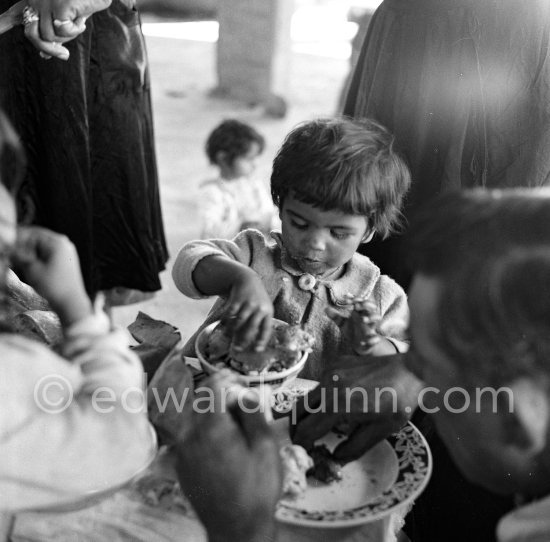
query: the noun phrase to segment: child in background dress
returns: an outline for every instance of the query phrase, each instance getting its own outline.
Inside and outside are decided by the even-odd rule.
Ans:
[[[206,153],[211,163],[219,168],[219,176],[215,179],[203,182],[200,191],[201,238],[231,238],[244,229],[252,227],[268,234],[276,223],[276,212],[267,189],[259,179],[253,177],[257,159],[264,150],[264,138],[252,127],[237,120],[225,120],[211,132],[206,144]]]
[[[282,221],[282,233],[272,233],[269,239],[254,230],[243,231],[232,240],[191,241],[180,250],[173,268],[173,278],[179,290],[187,296],[197,299],[214,295],[220,296],[201,328],[218,319],[232,320],[235,332],[235,341],[242,348],[264,349],[271,332],[272,316],[293,324],[302,324],[316,339],[301,377],[318,379],[338,354],[356,352],[383,355],[406,349],[405,336],[408,320],[406,296],[400,286],[384,274],[366,257],[356,253],[359,244],[370,240],[375,232],[385,237],[398,225],[401,203],[410,183],[408,168],[394,149],[394,137],[384,128],[371,120],[321,119],[301,124],[288,135],[274,161],[270,189]],[[341,326],[352,309],[359,309],[360,317],[352,326]],[[183,355],[194,356],[194,335],[185,345]]]

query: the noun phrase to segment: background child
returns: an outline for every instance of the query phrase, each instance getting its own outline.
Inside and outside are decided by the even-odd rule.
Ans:
[[[240,231],[247,228],[255,228],[265,233],[269,233],[275,224],[273,220],[276,216],[276,211],[273,205],[266,186],[258,179],[253,176],[257,159],[264,150],[264,138],[252,127],[237,120],[225,120],[211,132],[206,144],[206,153],[211,163],[219,169],[219,177],[202,183],[200,190],[200,210],[202,225],[201,238],[232,238]]]
[[[180,291],[194,299],[214,295],[220,296],[201,328],[217,319],[232,320],[237,344],[262,350],[270,335],[272,316],[293,324],[301,324],[316,337],[314,349],[301,376],[317,379],[336,354],[372,345],[369,352],[372,356],[393,353],[406,346],[398,340],[404,338],[408,320],[408,312],[405,293],[390,277],[384,276],[370,260],[355,252],[360,243],[369,241],[375,232],[387,236],[398,222],[402,200],[410,183],[409,171],[393,147],[393,137],[385,128],[370,120],[322,119],[301,124],[288,135],[274,161],[271,182],[273,200],[279,209],[282,222],[282,234],[273,233],[270,240],[253,230],[242,231],[233,241],[196,241],[186,244],[178,255],[173,268],[173,278]],[[366,333],[352,341],[326,313],[328,308],[346,313],[355,298],[375,307],[374,322],[364,314]],[[193,355],[193,336],[184,347],[184,355]],[[380,340],[372,341],[372,323]]]

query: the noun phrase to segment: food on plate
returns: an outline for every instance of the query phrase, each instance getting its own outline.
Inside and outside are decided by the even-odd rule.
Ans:
[[[271,371],[279,372],[292,366],[300,359],[304,352],[310,352],[313,345],[313,336],[298,325],[290,325],[285,322],[273,319],[273,331],[266,348],[262,351],[256,351],[253,346],[241,351],[234,348],[231,328],[221,322],[214,328],[209,337],[205,349],[206,356],[209,362],[220,368],[228,366],[243,374],[250,375],[261,374]]]
[[[314,466],[313,461],[304,448],[298,445],[289,444],[284,446],[279,450],[283,468],[283,486],[282,490],[285,497],[294,498],[299,497],[307,489],[307,484],[306,473]]]
[[[332,454],[325,445],[315,445],[309,453],[313,461],[313,467],[308,470],[307,475],[315,478],[320,481],[328,484],[342,479],[342,465],[334,459]]]
[[[184,496],[178,482],[171,478],[156,474],[149,474],[136,482],[135,489],[143,500],[148,506],[161,508],[165,510],[182,513],[187,515],[191,513],[192,508]]]
[[[318,445],[313,447],[309,454],[302,446],[289,444],[284,446],[279,450],[283,468],[283,496],[287,498],[296,498],[302,495],[307,488],[307,477],[311,476],[324,483],[328,484],[342,479],[342,466],[339,462],[335,461],[333,456],[325,445]]]

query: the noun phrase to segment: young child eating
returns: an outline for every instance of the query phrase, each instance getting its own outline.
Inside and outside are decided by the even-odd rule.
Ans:
[[[271,179],[271,192],[282,222],[282,233],[273,233],[269,239],[254,229],[244,230],[232,240],[191,241],[178,254],[172,272],[175,283],[181,292],[192,298],[220,295],[201,328],[218,319],[231,323],[238,348],[262,350],[270,337],[272,317],[302,326],[314,336],[315,343],[301,377],[318,379],[337,354],[359,351],[373,355],[391,354],[406,348],[403,342],[408,321],[408,311],[405,292],[390,277],[384,276],[368,258],[355,252],[360,243],[369,241],[376,232],[386,237],[398,225],[401,203],[411,181],[407,166],[394,149],[394,138],[386,129],[371,120],[356,121],[343,118],[311,120],[296,127],[286,138],[274,161]],[[340,327],[352,309],[359,309],[361,318],[351,319],[352,326]],[[184,347],[184,355],[194,356],[194,335]]]

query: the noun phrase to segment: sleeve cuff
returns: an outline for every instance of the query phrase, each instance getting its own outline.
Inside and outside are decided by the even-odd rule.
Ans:
[[[103,335],[107,333],[111,330],[111,323],[108,317],[103,310],[99,308],[98,300],[94,305],[94,312],[74,323],[64,331],[67,341],[83,335],[93,335],[91,336]]]

